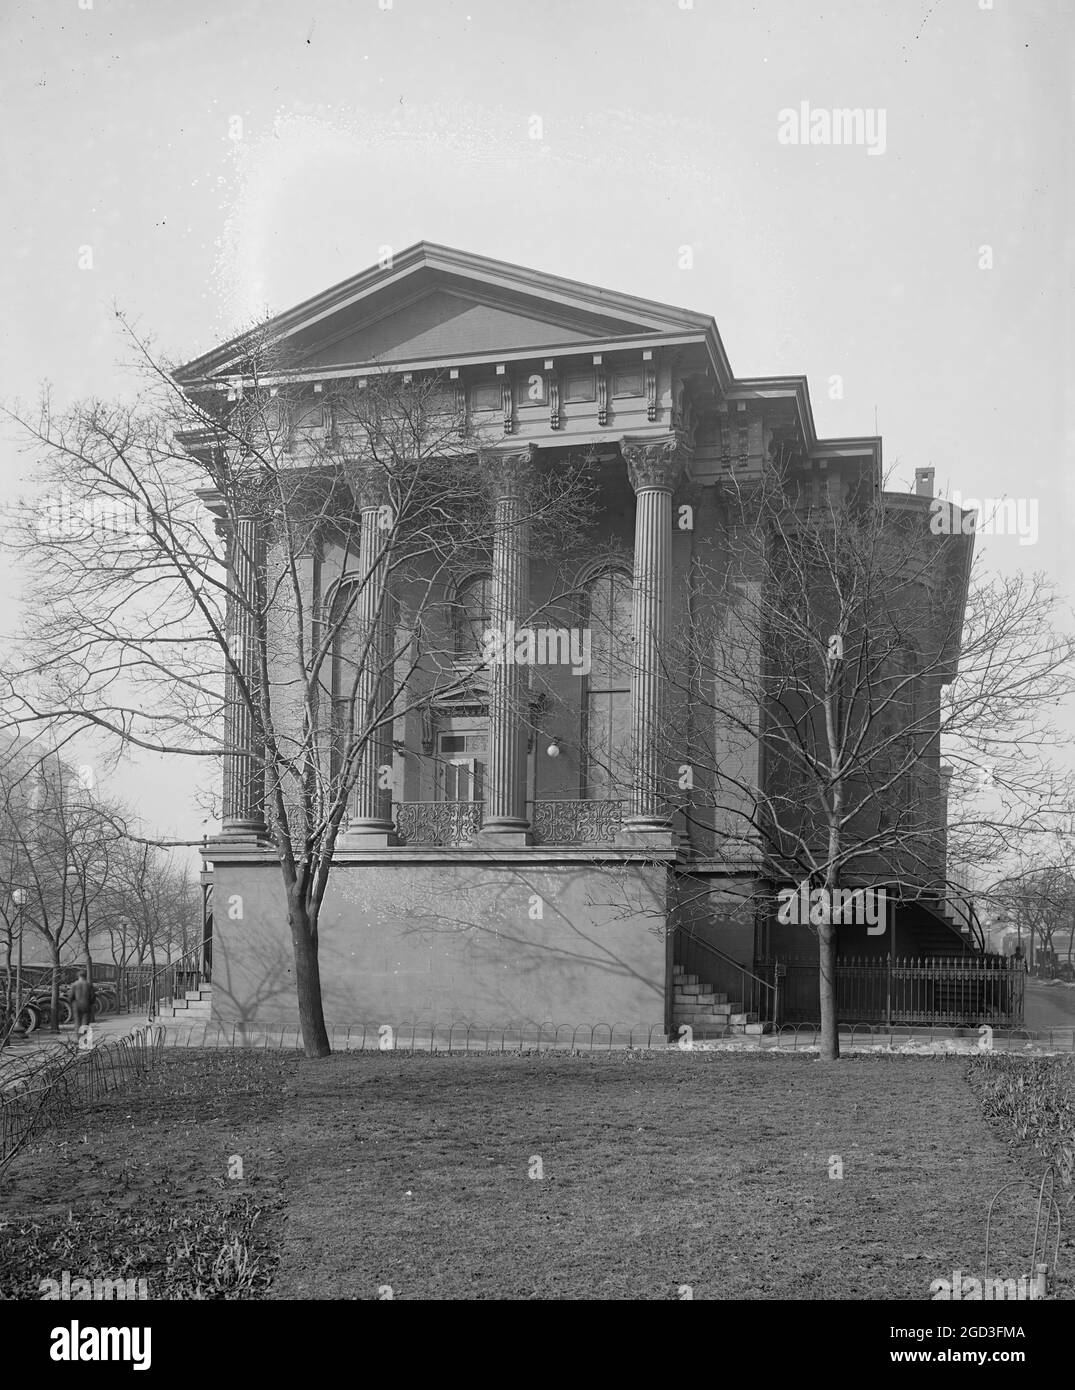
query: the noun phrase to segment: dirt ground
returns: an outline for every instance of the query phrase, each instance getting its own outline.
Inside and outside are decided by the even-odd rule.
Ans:
[[[0,1200],[0,1294],[36,1298],[40,1281],[63,1273],[145,1276],[153,1297],[381,1298],[929,1299],[931,1280],[982,1271],[988,1202],[1003,1185],[1041,1167],[982,1116],[966,1077],[967,1059],[848,1058],[831,1067],[803,1055],[622,1053],[597,1056],[417,1056],[351,1053],[315,1063],[286,1052],[166,1053],[157,1076],[135,1092],[116,1095],[20,1157],[4,1177]],[[999,1205],[989,1272],[1016,1277],[1029,1265],[1034,1213],[1028,1198],[1015,1193]],[[1075,1296],[1075,1243],[1062,1251],[1062,1298]]]

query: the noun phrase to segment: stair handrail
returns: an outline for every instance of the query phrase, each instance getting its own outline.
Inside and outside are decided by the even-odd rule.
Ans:
[[[979,951],[985,954],[986,948],[984,932],[977,914],[973,897],[968,893],[954,885],[949,885],[942,900],[942,906],[947,906],[955,917],[965,925]]]
[[[703,938],[698,936],[690,929],[686,929],[682,933],[690,939],[738,970],[742,974],[750,977],[767,989],[774,992],[775,986],[760,976],[749,970],[739,962]]]
[[[747,968],[723,951],[681,924],[679,929],[685,938],[696,943],[738,971],[741,977],[750,978],[771,993],[771,1005],[772,1023],[776,1025],[780,994],[778,985],[770,982]],[[746,994],[744,989],[744,1005],[746,1002]]]
[[[158,1015],[161,1004],[165,999],[172,1000],[176,997],[174,975],[180,973],[197,973],[200,977],[205,973],[202,960],[202,943],[199,942],[175,959],[169,962],[151,976],[149,983],[149,994],[147,1018],[151,1023]],[[171,991],[158,989],[158,981],[173,971],[173,981]],[[193,963],[186,965],[188,961]]]
[[[963,900],[968,913],[968,922],[971,929],[976,935],[979,948],[982,953],[987,953],[987,943],[984,929],[978,916],[973,897],[967,896]]]

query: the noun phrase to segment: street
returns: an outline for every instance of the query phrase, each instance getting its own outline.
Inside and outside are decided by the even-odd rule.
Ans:
[[[1075,986],[1038,980],[1027,976],[1025,993],[1024,1024],[1029,1029],[1039,1029],[1075,1026]]]

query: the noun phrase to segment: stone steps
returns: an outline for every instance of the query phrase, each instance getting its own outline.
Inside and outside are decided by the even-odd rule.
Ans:
[[[211,1018],[211,985],[203,985],[197,989],[186,991],[183,997],[173,999],[170,1004],[164,1005],[160,1008],[159,1017],[163,1019],[173,1018],[193,1023],[209,1022]]]
[[[717,991],[698,976],[684,971],[680,966],[673,966],[673,1020],[676,1031],[683,1025],[691,1027],[693,1035],[700,1040],[724,1038],[734,1038],[759,1043],[766,1026],[759,1019],[757,1014],[743,1010],[742,1001],[731,1001],[728,995]]]

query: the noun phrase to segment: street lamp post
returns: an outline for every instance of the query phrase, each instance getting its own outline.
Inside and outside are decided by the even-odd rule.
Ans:
[[[90,942],[90,920],[84,885],[80,883],[81,901],[78,913],[76,917],[76,927],[80,918],[85,918],[85,928],[83,941],[84,949],[84,957],[88,976],[92,981],[92,962]],[[69,865],[65,871],[65,879],[79,878],[79,871],[76,865]]]
[[[15,1006],[15,1019],[20,1017],[22,1004],[21,991],[21,984],[23,949],[23,932],[22,909],[25,899],[25,890],[17,887],[12,893],[12,899],[17,909],[16,918],[18,925],[18,945],[16,971]]]
[[[127,931],[129,924],[127,918],[118,918],[116,925],[120,933],[122,968],[117,972],[120,983],[117,992],[117,1004],[121,1013],[129,1011],[129,1004],[130,984],[127,963]],[[113,962],[119,964],[116,960],[115,945],[113,937],[112,955]]]

